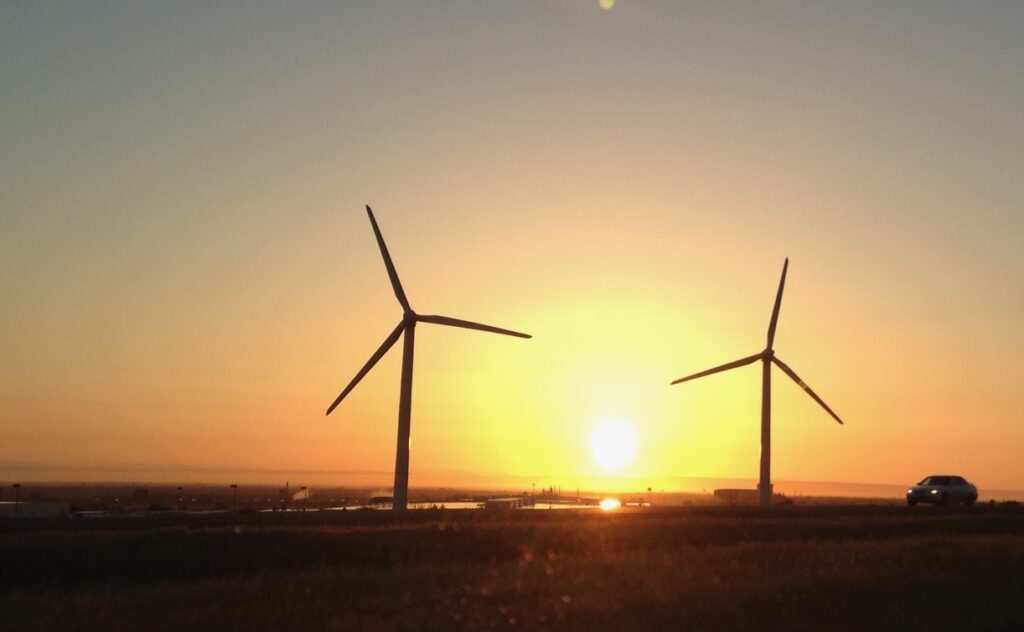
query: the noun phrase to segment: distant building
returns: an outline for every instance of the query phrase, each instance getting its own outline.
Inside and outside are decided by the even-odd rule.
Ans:
[[[755,489],[715,489],[713,495],[715,498],[728,504],[746,505],[747,504],[757,504],[759,497],[759,492]]]
[[[713,495],[716,499],[730,505],[755,505],[759,504],[759,491],[756,489],[747,489],[743,488],[737,489],[724,488],[714,490]],[[784,504],[785,496],[775,493],[773,496],[773,504]]]
[[[510,497],[506,498],[494,498],[485,500],[482,507],[487,510],[503,510],[518,509],[524,507],[524,499],[520,497]]]
[[[0,518],[53,518],[68,517],[70,514],[70,509],[68,503],[48,502],[0,502]]]

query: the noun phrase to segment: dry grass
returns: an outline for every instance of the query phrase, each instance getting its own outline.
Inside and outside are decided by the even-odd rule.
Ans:
[[[12,531],[0,535],[0,622],[12,629],[324,629],[328,630],[575,629],[692,629],[703,630],[1024,629],[1024,513],[1015,508],[939,509],[815,507],[771,511],[709,510],[611,515],[520,512],[494,516],[479,512],[425,513],[403,519],[374,515],[279,517],[268,523],[253,519],[239,526],[196,524],[147,528],[143,525],[86,525],[44,532]]]

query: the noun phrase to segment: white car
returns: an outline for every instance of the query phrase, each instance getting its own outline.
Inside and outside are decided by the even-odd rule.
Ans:
[[[927,477],[906,491],[906,503],[912,507],[918,503],[931,503],[939,505],[947,505],[951,503],[961,503],[967,506],[971,505],[978,499],[977,487],[960,476],[950,475],[935,475]]]

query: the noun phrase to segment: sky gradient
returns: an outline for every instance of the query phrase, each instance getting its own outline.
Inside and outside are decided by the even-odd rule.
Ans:
[[[841,428],[778,372],[774,381],[773,478],[895,484],[949,471],[991,488],[1024,489],[1021,368],[1024,307],[1024,72],[1024,4],[1015,2],[693,3],[623,0],[603,11],[596,0],[528,2],[216,3],[4,2],[0,12],[0,470],[18,463],[74,468],[107,464],[378,472],[393,468],[401,349],[394,349],[329,418],[323,410],[401,318],[362,206],[372,204],[413,308],[530,332],[530,341],[425,325],[418,327],[413,404],[411,486],[458,474],[529,477],[563,486],[628,478],[655,486],[676,476],[755,478],[759,451],[760,371],[755,366],[670,388],[672,379],[761,350],[783,259],[791,259],[775,350],[848,422]],[[587,453],[587,434],[603,419],[625,419],[637,428],[637,460],[618,471],[603,471]]]

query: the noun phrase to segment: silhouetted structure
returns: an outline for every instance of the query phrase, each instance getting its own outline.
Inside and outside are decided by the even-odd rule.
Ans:
[[[787,375],[792,379],[812,398],[818,403],[839,423],[843,424],[842,420],[835,413],[791,368],[775,356],[773,345],[788,266],[788,257],[784,265],[770,322],[765,350],[757,354],[685,377],[676,380],[671,383],[675,384],[747,365],[759,360],[763,362],[760,476],[758,489],[761,507],[771,506],[772,490],[770,475],[771,409],[771,366],[773,362]]]
[[[484,501],[483,508],[487,510],[504,510],[519,509],[525,507],[526,505],[523,498],[519,497],[503,497],[501,498],[490,498]]]
[[[411,401],[415,327],[418,322],[423,322],[478,330],[530,339],[530,335],[473,322],[437,315],[419,315],[412,309],[401,285],[395,268],[371,209],[367,204],[366,210],[387,270],[396,297],[403,309],[403,318],[393,331],[328,408],[326,414],[330,414],[346,396],[399,339],[404,334],[395,471],[393,509],[399,511],[407,509],[408,495],[409,442],[411,431]]]

